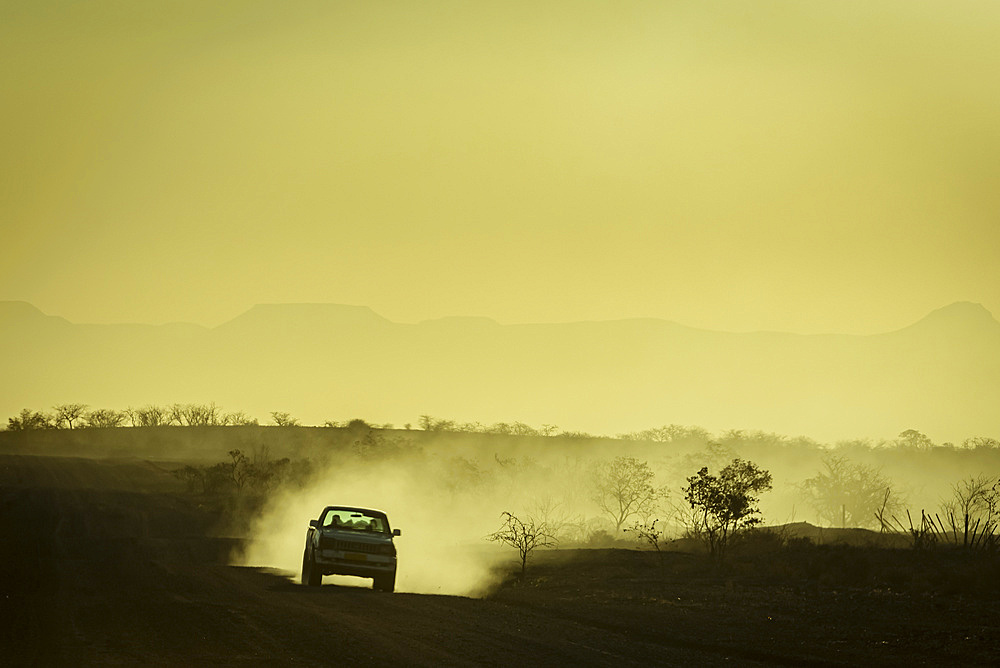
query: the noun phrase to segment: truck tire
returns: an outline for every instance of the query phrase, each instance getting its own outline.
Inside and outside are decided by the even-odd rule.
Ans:
[[[303,560],[301,578],[301,584],[315,587],[321,585],[322,573],[318,568],[317,570],[313,556],[307,547],[303,555]]]
[[[392,593],[394,591],[395,575],[395,571],[392,574],[373,578],[373,589],[376,590]]]

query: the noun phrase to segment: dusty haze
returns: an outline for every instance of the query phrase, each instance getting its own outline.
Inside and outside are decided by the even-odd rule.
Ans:
[[[671,553],[670,568],[616,536],[594,500],[594,475],[616,456],[636,456],[670,495],[648,515],[674,525],[685,477],[742,456],[772,473],[775,487],[760,502],[766,524],[837,522],[810,504],[803,486],[833,452],[891,482],[898,512],[939,509],[959,479],[999,480],[1000,426],[1000,3],[993,0],[619,0],[381,0],[377,2],[238,0],[0,0],[0,427],[1,564],[0,642],[27,642],[24,664],[277,663],[365,665],[377,650],[386,665],[801,664],[1000,664],[1000,598],[994,553],[975,566],[963,552],[773,545],[739,578],[688,552]],[[308,520],[331,503],[374,505],[400,529],[398,590],[478,597],[385,595],[352,587],[295,585]],[[515,552],[486,542],[504,511],[557,523],[562,541],[530,586],[504,586]],[[239,417],[223,424],[14,430],[74,403],[87,415],[197,405]],[[283,485],[247,493],[236,480],[235,453],[291,460]],[[523,439],[496,424],[530,424]],[[380,427],[360,435],[343,426],[351,421]]]
[[[685,535],[683,489],[686,479],[705,465],[715,472],[739,455],[772,472],[775,488],[761,496],[760,506],[766,526],[804,522],[829,527],[803,491],[803,482],[823,469],[823,458],[833,454],[878,471],[892,488],[892,512],[905,523],[907,511],[918,518],[921,511],[939,512],[958,481],[973,476],[1000,477],[1000,455],[997,449],[968,450],[941,448],[914,450],[897,446],[875,447],[860,442],[832,447],[771,434],[731,433],[713,437],[694,428],[686,438],[672,442],[617,441],[555,437],[491,437],[473,434],[378,432],[351,435],[326,457],[319,455],[313,477],[302,487],[294,486],[271,496],[250,530],[248,549],[233,556],[238,565],[276,567],[295,580],[300,570],[306,528],[325,506],[350,503],[386,510],[394,527],[404,532],[396,541],[399,554],[398,591],[479,596],[489,591],[516,561],[516,550],[491,544],[485,537],[499,528],[501,511],[548,524],[562,547],[642,546],[633,535],[617,533],[611,518],[598,506],[596,474],[616,457],[627,456],[647,464],[654,474],[653,485],[666,493],[649,511],[629,518],[622,528],[657,519],[668,543]],[[329,581],[369,587],[367,579],[339,577]],[[874,527],[872,518],[864,517],[861,526]]]
[[[376,424],[417,425],[421,415],[486,424],[520,421],[541,427],[611,436],[671,423],[699,425],[714,432],[741,428],[805,436],[828,442],[855,438],[892,439],[905,429],[918,429],[939,444],[1000,433],[1000,323],[981,305],[965,302],[939,308],[904,329],[869,336],[718,332],[655,319],[553,324],[502,325],[488,319],[452,318],[409,324],[394,322],[365,307],[330,304],[263,304],[218,327],[74,324],[21,302],[0,302],[0,362],[8,379],[0,390],[0,415],[79,401],[97,409],[214,402],[227,411],[244,411],[265,425],[272,411],[285,411],[308,426],[359,417]]]
[[[752,8],[741,2],[457,2],[351,4],[306,0],[292,10],[256,0],[236,4],[182,0],[164,8],[111,1],[13,0],[0,7],[0,202],[0,365],[7,381],[0,393],[0,415],[72,401],[105,408],[210,401],[264,420],[271,411],[288,411],[308,425],[356,417],[399,426],[426,414],[487,423],[516,420],[609,435],[672,422],[839,439],[888,438],[913,427],[944,443],[999,431],[1000,315],[1000,195],[999,7],[975,0],[946,4],[890,0],[808,3],[777,0]]]
[[[657,317],[713,330],[872,334],[897,329],[946,304],[967,299],[1000,314],[998,198],[1000,9],[995,2],[890,0],[737,2],[465,2],[297,3],[295,10],[258,0],[236,3],[184,0],[163,6],[112,1],[7,0],[0,9],[0,201],[0,299],[23,300],[78,323],[224,323],[258,303],[316,302],[366,305],[393,321],[410,323],[453,315],[487,316],[505,324]]]

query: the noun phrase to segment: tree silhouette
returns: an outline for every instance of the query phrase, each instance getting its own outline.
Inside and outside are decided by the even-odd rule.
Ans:
[[[686,499],[694,511],[692,532],[706,542],[712,555],[721,558],[731,540],[741,532],[761,522],[757,494],[772,489],[772,475],[751,462],[736,458],[716,476],[710,474],[707,467],[703,467],[697,474],[686,479],[688,483],[684,490]]]
[[[654,508],[657,501],[666,495],[666,490],[655,488],[652,482],[655,476],[647,463],[630,456],[619,456],[599,468],[596,474],[595,486],[596,490],[594,499],[602,511],[608,515],[614,523],[616,533],[621,531],[622,526],[632,517],[648,515]]]
[[[822,459],[824,469],[815,476],[804,481],[801,487],[821,519],[831,526],[852,527],[869,527],[878,524],[878,517],[897,510],[898,504],[892,495],[892,483],[882,475],[877,467],[853,463],[846,457],[839,455],[828,455]]]
[[[285,412],[273,411],[270,414],[276,425],[281,427],[296,426],[299,424],[298,420],[292,417],[289,413]]]
[[[170,424],[170,415],[168,409],[153,405],[148,405],[141,408],[137,408],[128,407],[123,412],[133,427],[153,427]]]
[[[913,429],[907,429],[899,434],[897,438],[897,443],[902,447],[920,450],[928,449],[934,445],[930,438],[921,432]]]
[[[63,404],[54,406],[56,425],[61,425],[64,421],[69,429],[73,429],[76,421],[82,419],[88,407],[86,404]]]
[[[986,538],[990,548],[994,547],[993,540],[1000,514],[1000,484],[995,478],[981,474],[963,479],[952,486],[952,497],[943,503],[942,509],[948,519],[956,541],[961,536],[962,546],[966,548]]]
[[[46,429],[55,427],[52,416],[41,412],[35,411],[25,408],[17,416],[8,418],[8,430],[13,431],[25,431],[39,429]]]
[[[121,426],[126,418],[126,413],[110,409],[97,409],[85,415],[85,420],[88,427],[99,428],[112,428]]]
[[[500,515],[503,521],[499,530],[487,536],[487,540],[511,546],[518,550],[521,564],[521,580],[525,577],[527,561],[532,551],[538,547],[550,547],[556,545],[556,540],[544,522],[537,523],[531,518],[524,522],[509,512],[504,512]]]

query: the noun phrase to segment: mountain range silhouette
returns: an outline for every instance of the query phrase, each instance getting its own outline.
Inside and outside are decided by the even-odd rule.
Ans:
[[[957,441],[976,435],[1000,436],[1000,324],[985,307],[965,301],[945,306],[904,329],[867,336],[836,334],[802,335],[777,332],[734,333],[699,329],[657,319],[503,325],[486,318],[451,317],[410,324],[392,322],[366,307],[331,304],[262,304],[213,329],[191,324],[75,324],[23,302],[0,302],[0,366],[4,371],[0,416],[74,401],[107,408],[171,403],[214,402],[228,410],[242,410],[266,422],[269,411],[289,411],[306,425],[360,417],[376,422],[415,423],[420,415],[478,422],[519,421],[610,435],[672,423],[701,425],[712,430],[745,427],[830,441],[858,437],[888,438],[913,427],[940,441]]]

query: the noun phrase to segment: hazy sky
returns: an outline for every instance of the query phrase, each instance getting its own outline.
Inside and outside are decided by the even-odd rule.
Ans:
[[[367,305],[394,321],[412,321],[448,315],[485,315],[507,323],[653,317],[718,329],[870,333],[903,327],[937,307],[959,300],[978,301],[1000,317],[1000,2],[982,1],[534,2],[277,2],[4,0],[0,8],[0,299],[20,299],[76,322],[224,322],[259,302],[330,302]]]

